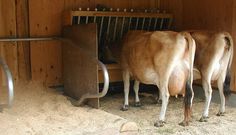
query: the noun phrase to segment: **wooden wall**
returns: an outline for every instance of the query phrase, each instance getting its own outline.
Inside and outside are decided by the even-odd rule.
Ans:
[[[11,0],[3,0],[1,1],[0,2],[0,35],[1,37],[6,36],[11,37],[16,35],[16,13],[15,8],[16,10],[15,3],[15,2]],[[5,59],[8,63],[11,70],[14,75],[14,79],[17,80],[18,78],[18,66],[17,51],[17,47],[16,43],[12,42],[14,43],[0,43],[0,56]],[[6,83],[5,81],[5,77],[0,70],[0,75],[1,85]]]
[[[107,6],[107,7],[124,9],[137,8],[141,9],[148,8],[158,8],[161,0],[126,0],[124,1],[118,0],[53,0],[0,0],[0,37],[37,37],[60,36],[62,29],[62,11],[67,10],[77,9],[80,7],[84,8],[84,9],[88,7],[92,9],[96,7],[97,4],[102,4]],[[30,79],[43,82],[47,85],[56,85],[61,84],[63,80],[62,81],[61,43],[57,41],[40,41],[34,42],[0,43],[0,55],[6,59],[12,71],[15,80],[30,80]],[[0,73],[0,83],[6,83],[3,81],[1,81],[4,76]]]
[[[32,37],[61,35],[62,27],[62,11],[67,10],[78,9],[79,7],[86,8],[88,7],[93,9],[97,4],[102,4],[114,8],[126,9],[135,8],[143,9],[146,8],[158,8],[174,14],[173,29],[179,31],[189,29],[199,29],[222,30],[228,31],[234,35],[236,34],[236,0],[155,0],[0,0],[0,37],[25,37],[30,36]],[[60,42],[56,41],[40,41],[42,42],[6,43],[0,43],[0,55],[6,59],[13,73],[15,80],[27,80],[31,79],[44,82],[45,84],[52,85],[62,84],[62,80],[61,49]],[[233,86],[236,90],[236,83],[235,74],[233,71]],[[1,81],[2,76],[0,71],[0,83],[5,83]],[[236,67],[234,58],[234,68]],[[235,41],[236,41],[236,37],[234,36]]]

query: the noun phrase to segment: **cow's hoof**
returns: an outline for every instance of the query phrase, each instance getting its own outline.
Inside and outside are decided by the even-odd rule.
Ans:
[[[125,105],[120,109],[123,111],[127,111],[129,107],[129,105]]]
[[[225,116],[225,112],[219,112],[215,115],[218,116]]]
[[[199,121],[202,122],[207,122],[209,117],[203,116],[202,116]]]
[[[161,120],[155,123],[154,124],[155,127],[163,127],[166,122]]]
[[[183,126],[186,127],[184,126],[189,126],[189,122],[187,121],[181,121],[183,122],[179,123],[179,125]]]
[[[141,103],[139,102],[135,102],[134,106],[137,107],[141,107]]]

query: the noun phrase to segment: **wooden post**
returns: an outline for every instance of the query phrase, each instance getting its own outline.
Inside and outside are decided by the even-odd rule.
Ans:
[[[29,19],[28,4],[28,0],[17,0],[16,3],[16,28],[17,36],[20,37],[29,37]],[[29,42],[18,42],[18,49],[17,47],[18,55],[18,65],[19,79],[22,80],[29,80],[31,79],[30,62],[30,46]]]
[[[16,21],[15,0],[1,0],[0,3],[0,36],[3,37],[14,37],[16,34]],[[17,80],[18,78],[18,67],[17,48],[17,44],[13,42],[9,42],[11,43],[0,43],[0,56],[5,60],[9,67],[13,75],[14,80]],[[5,75],[1,73],[0,78],[0,85],[6,85],[5,79]]]

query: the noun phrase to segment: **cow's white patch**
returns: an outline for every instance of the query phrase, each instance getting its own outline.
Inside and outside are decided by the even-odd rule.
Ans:
[[[218,63],[217,61],[213,66],[213,72],[211,80],[217,80],[219,75],[220,67],[219,61]]]

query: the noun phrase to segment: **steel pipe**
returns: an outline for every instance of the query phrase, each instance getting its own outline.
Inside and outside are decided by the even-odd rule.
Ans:
[[[103,72],[104,80],[104,84],[102,92],[101,92],[97,94],[93,94],[87,93],[82,96],[81,97],[75,104],[77,106],[83,105],[82,104],[84,101],[85,100],[89,98],[100,98],[105,96],[108,90],[109,86],[109,78],[108,71],[106,67],[102,62],[98,60],[98,62],[97,60],[98,64],[101,68]]]
[[[52,40],[56,40],[60,37],[45,37],[39,38],[41,37],[36,38],[32,37],[30,38],[0,38],[0,42],[14,42],[29,41],[45,41]]]
[[[5,61],[0,57],[0,64],[2,67],[6,77],[8,89],[8,103],[6,104],[0,104],[0,107],[3,108],[11,107],[13,103],[14,95],[14,89],[13,78],[9,68]]]

